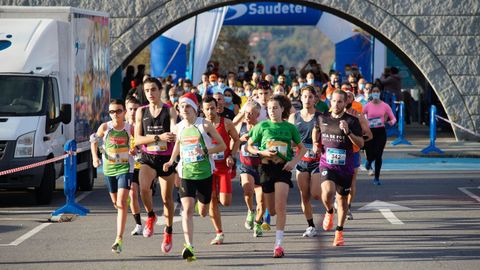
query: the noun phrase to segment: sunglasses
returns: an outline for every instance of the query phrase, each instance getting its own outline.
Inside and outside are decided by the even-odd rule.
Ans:
[[[116,110],[109,110],[109,114],[116,114],[114,113],[119,114],[120,114],[124,111],[122,109],[118,109]]]

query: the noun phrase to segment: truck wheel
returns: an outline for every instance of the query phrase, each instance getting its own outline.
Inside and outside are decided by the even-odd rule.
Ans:
[[[48,204],[50,203],[53,195],[53,192],[55,188],[55,175],[54,168],[52,164],[49,164],[45,166],[44,173],[42,180],[42,181],[39,187],[35,188],[35,194],[37,203],[41,205]]]
[[[88,158],[87,162],[89,164],[87,169],[83,171],[77,173],[77,186],[79,190],[84,191],[91,191],[93,188],[94,184],[95,174],[94,170],[95,170],[92,165],[91,158]]]

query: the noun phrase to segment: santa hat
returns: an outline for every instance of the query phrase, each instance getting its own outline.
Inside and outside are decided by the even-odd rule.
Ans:
[[[185,94],[179,99],[179,103],[180,103],[184,102],[191,106],[197,113],[198,111],[198,102],[197,98],[195,94],[191,92]]]

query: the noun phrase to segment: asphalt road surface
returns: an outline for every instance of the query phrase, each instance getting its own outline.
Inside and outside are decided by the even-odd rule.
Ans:
[[[315,238],[301,238],[307,225],[299,204],[300,200],[297,186],[291,189],[288,200],[288,212],[284,243],[285,258],[273,259],[272,254],[275,237],[274,230],[264,233],[264,237],[253,239],[252,232],[244,229],[246,210],[238,180],[233,181],[234,199],[232,207],[222,208],[225,243],[219,246],[209,246],[210,241],[215,235],[209,218],[195,217],[194,245],[198,261],[189,263],[182,260],[180,254],[183,247],[183,237],[180,218],[175,216],[173,243],[173,250],[168,254],[162,254],[160,248],[163,229],[163,218],[159,218],[154,237],[146,239],[141,236],[129,236],[135,222],[129,213],[123,251],[120,255],[113,254],[110,249],[115,236],[115,210],[112,206],[102,179],[97,180],[94,190],[90,192],[78,192],[77,199],[92,212],[84,217],[78,217],[73,222],[53,223],[48,222],[51,212],[64,204],[63,191],[58,187],[51,206],[35,206],[32,193],[0,191],[0,269],[195,269],[350,269],[387,269],[391,270],[418,269],[479,269],[480,261],[480,171],[395,171],[382,173],[383,186],[374,186],[364,172],[360,173],[357,197],[353,206],[354,220],[348,221],[345,227],[345,247],[332,247],[334,231],[322,232]],[[320,203],[315,201],[314,206],[316,227],[321,229],[321,220],[324,210]],[[154,199],[157,215],[163,212],[158,194]]]

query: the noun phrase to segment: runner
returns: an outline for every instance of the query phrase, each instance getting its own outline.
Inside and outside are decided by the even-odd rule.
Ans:
[[[380,100],[380,90],[377,86],[373,86],[371,91],[372,101],[368,102],[363,110],[368,120],[369,126],[373,135],[373,139],[371,141],[367,142],[365,146],[367,158],[366,166],[365,166],[369,173],[369,175],[373,175],[372,166],[373,161],[375,161],[375,170],[374,174],[375,176],[373,182],[376,185],[382,185],[379,178],[382,164],[382,157],[387,138],[386,133],[385,124],[386,118],[390,119],[389,124],[393,126],[396,122],[396,119],[389,105]]]
[[[348,97],[347,99],[346,112],[349,114],[358,118],[362,129],[362,133],[364,140],[364,142],[368,141],[372,139],[372,133],[369,127],[368,122],[361,110],[362,110],[361,106],[359,107],[356,109],[352,106],[355,101],[354,98],[354,93],[351,91],[346,91]],[[353,220],[353,215],[351,212],[351,205],[353,201],[354,197],[356,193],[356,181],[358,173],[358,170],[361,164],[360,148],[353,143],[354,155],[354,174],[352,178],[351,190],[347,198],[348,209],[347,216],[347,220]],[[358,108],[361,109],[358,112]]]
[[[317,117],[320,115],[314,107],[317,93],[314,87],[309,85],[303,87],[301,90],[301,97],[302,109],[294,114],[290,115],[289,121],[296,126],[300,133],[301,139],[307,149],[306,153],[299,162],[296,167],[296,178],[301,197],[301,206],[307,221],[308,226],[302,237],[314,237],[318,235],[313,220],[313,213],[310,201],[311,195],[311,172],[319,166],[319,158],[316,153],[312,151],[313,147],[312,138],[312,132],[315,127]]]
[[[261,108],[260,104],[250,99],[246,104],[244,108],[245,114],[245,120],[237,126],[237,130],[239,133],[241,145],[240,148],[240,160],[241,164],[239,168],[240,172],[240,179],[244,194],[244,199],[248,209],[247,215],[245,223],[245,228],[249,230],[253,230],[253,237],[260,237],[263,235],[262,224],[262,218],[265,211],[265,207],[262,188],[260,182],[260,177],[259,168],[261,161],[259,156],[250,154],[246,149],[246,143],[249,138],[248,132],[257,124],[257,119],[259,115]],[[254,194],[257,205],[256,210],[254,210],[253,201]]]
[[[148,214],[147,220],[143,232],[143,237],[150,237],[153,235],[157,217],[153,209],[152,194],[151,187],[154,180],[158,177],[161,189],[161,196],[163,201],[166,226],[164,230],[162,246],[161,245],[162,252],[167,253],[172,249],[172,230],[174,211],[173,194],[173,189],[175,176],[173,167],[167,171],[163,171],[163,164],[168,161],[171,154],[176,136],[172,133],[170,128],[176,124],[177,114],[174,108],[162,103],[161,98],[162,85],[156,78],[149,78],[144,83],[144,92],[149,102],[148,106],[141,107],[136,112],[135,135],[135,146],[142,145],[142,157],[140,160],[141,165],[139,174],[141,195],[142,201]]]
[[[215,126],[217,131],[220,135],[226,145],[226,150],[212,155],[215,162],[215,169],[213,176],[212,197],[209,210],[210,217],[216,232],[215,238],[211,241],[210,245],[218,245],[223,243],[224,237],[221,220],[221,215],[218,204],[219,202],[225,207],[231,205],[232,197],[232,186],[231,182],[234,175],[234,169],[235,161],[233,157],[238,151],[239,143],[240,143],[238,134],[231,120],[221,117],[217,113],[217,101],[212,97],[207,97],[203,102],[202,107],[207,121],[211,123]],[[233,145],[230,150],[230,141],[233,140]],[[215,140],[211,141],[215,145],[219,143]]]
[[[196,260],[193,247],[193,215],[195,207],[195,201],[198,192],[198,209],[199,213],[202,217],[206,217],[212,195],[212,174],[215,167],[213,160],[209,155],[222,152],[227,149],[225,144],[213,125],[201,117],[197,117],[198,109],[198,102],[196,96],[192,93],[187,93],[180,98],[180,113],[183,119],[177,126],[177,136],[174,148],[169,161],[163,165],[163,171],[169,171],[172,167],[180,154],[180,159],[177,169],[181,180],[180,189],[181,200],[183,206],[182,221],[185,243],[182,253],[182,257],[188,261]],[[215,145],[212,144],[212,138],[219,143]]]
[[[300,135],[296,127],[292,124],[284,120],[289,117],[291,106],[290,100],[285,95],[275,95],[268,100],[268,112],[270,119],[257,124],[249,133],[250,138],[247,143],[247,151],[255,155],[260,155],[262,159],[261,179],[262,189],[265,194],[266,204],[271,216],[278,214],[276,221],[276,239],[273,257],[279,258],[284,256],[284,250],[282,246],[286,219],[286,207],[289,189],[293,186],[291,179],[292,174],[291,171],[296,165],[302,156],[306,153],[306,149],[301,140]],[[295,157],[292,159],[293,154],[291,148],[292,141],[297,145],[298,151]],[[254,143],[260,143],[259,149],[254,148]]]
[[[344,245],[343,234],[343,228],[345,223],[347,211],[347,197],[350,191],[352,179],[354,172],[354,164],[353,143],[359,147],[363,146],[362,130],[358,118],[345,113],[347,94],[341,90],[335,90],[332,95],[331,104],[331,113],[318,116],[318,129],[314,130],[313,136],[315,146],[318,139],[318,132],[321,132],[320,146],[321,144],[321,155],[319,169],[314,171],[312,178],[312,182],[321,183],[321,188],[312,188],[312,196],[316,199],[321,198],[326,210],[325,216],[323,222],[323,229],[327,231],[333,229],[333,222],[334,210],[333,203],[335,195],[338,206],[338,211],[337,224],[333,246],[339,246]]]
[[[133,175],[132,176],[129,195],[130,197],[130,208],[136,225],[132,231],[131,230],[131,235],[141,235],[143,230],[140,213],[140,207],[138,198],[139,186],[139,170],[141,165],[138,161],[141,156],[140,149],[137,147],[135,147],[134,136],[132,136],[130,141],[132,150],[133,148],[135,153],[134,159],[135,159]],[[126,120],[130,127],[134,128],[135,119],[135,115],[136,111],[140,105],[139,101],[133,97],[129,97],[126,102]]]
[[[260,114],[259,115],[257,120],[260,122],[267,119],[267,117],[268,119],[266,106],[269,99],[272,94],[272,90],[269,82],[267,81],[262,81],[257,84],[257,87],[255,88],[256,94],[256,100],[261,106]],[[233,120],[234,125],[238,125],[238,124],[243,122],[245,113],[244,109],[242,108],[238,114],[237,114]]]
[[[131,135],[130,126],[125,121],[125,112],[123,102],[118,100],[112,100],[109,105],[109,113],[111,121],[101,124],[96,133],[90,136],[92,160],[95,168],[99,167],[101,163],[97,153],[99,141],[103,140],[104,143],[103,148],[104,152],[103,157],[103,169],[105,182],[109,190],[110,197],[114,206],[117,210],[117,234],[116,239],[111,248],[113,253],[121,253],[123,246],[123,237],[127,216],[127,199],[130,187],[131,174],[133,171],[133,159],[131,155],[134,151],[130,151],[130,146],[129,142]]]

